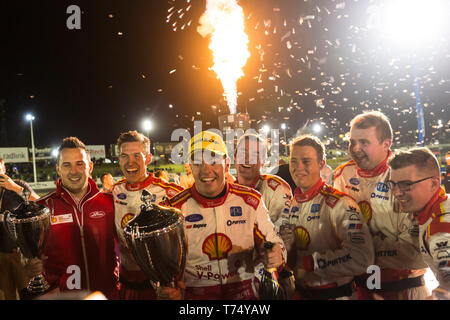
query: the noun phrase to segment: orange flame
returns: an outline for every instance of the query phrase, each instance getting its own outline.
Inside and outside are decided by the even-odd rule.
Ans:
[[[211,41],[209,47],[212,50],[214,58],[214,64],[212,68],[216,73],[222,84],[227,103],[231,114],[236,113],[237,101],[237,92],[236,83],[238,79],[244,76],[242,69],[250,55],[247,45],[248,43],[248,37],[244,30],[244,16],[242,8],[238,5],[236,0],[207,0],[207,7],[205,12],[200,19],[200,25],[196,30],[204,37],[211,35]]]

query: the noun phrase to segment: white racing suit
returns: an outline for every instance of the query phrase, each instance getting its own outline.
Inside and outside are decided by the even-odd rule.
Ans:
[[[338,298],[343,299],[356,298],[353,279],[356,275],[366,272],[367,267],[373,263],[374,255],[371,236],[368,228],[364,221],[356,203],[352,198],[328,185],[321,178],[311,189],[304,193],[297,188],[288,208],[287,206],[282,215],[282,229],[284,224],[290,224],[295,226],[294,232],[295,240],[294,244],[288,255],[287,263],[294,271],[301,266],[307,273],[301,279],[297,279],[296,289],[300,299],[329,299]]]
[[[367,289],[367,279],[369,275],[364,274],[356,278],[360,299],[373,299],[374,291],[385,299],[400,300],[422,299],[429,295],[425,286],[423,276],[427,267],[422,258],[419,249],[418,225],[411,214],[398,212],[399,205],[385,182],[390,179],[390,169],[387,164],[387,159],[371,171],[359,169],[353,160],[338,167],[335,172],[334,187],[352,196],[357,202],[363,216],[369,227],[372,234],[375,253],[375,265],[381,268],[381,289],[376,291]]]
[[[281,214],[287,203],[292,197],[292,192],[290,187],[288,183],[281,178],[275,175],[266,174],[264,175],[260,175],[258,179],[254,183],[251,187],[260,192],[264,203],[267,208],[270,217],[273,223],[275,223],[278,221]],[[238,185],[239,183],[237,180],[236,182]]]
[[[449,195],[445,194],[445,190],[441,188],[433,197],[424,209],[416,217],[419,223],[419,229],[420,245],[423,258],[433,272],[439,283],[439,288],[450,291],[450,202]]]
[[[154,291],[149,285],[148,279],[137,264],[133,256],[131,251],[127,246],[123,230],[126,225],[134,216],[140,212],[140,207],[143,203],[141,199],[142,191],[145,190],[151,194],[151,202],[157,204],[161,202],[164,197],[170,198],[184,189],[182,187],[173,183],[169,183],[150,174],[143,182],[132,184],[128,183],[125,179],[118,181],[113,187],[113,193],[115,212],[115,224],[119,242],[120,258],[120,262],[119,279],[122,287],[120,293],[122,299],[151,299],[156,298]]]
[[[215,199],[204,198],[195,190],[195,185],[170,199],[170,204],[174,207],[180,209],[185,217],[185,228],[188,245],[188,250],[184,275],[184,282],[186,286],[185,299],[227,299],[231,300],[246,299],[255,299],[257,295],[254,285],[254,267],[253,256],[255,247],[259,247],[266,241],[280,244],[282,249],[284,261],[286,261],[286,253],[283,242],[276,233],[274,226],[269,217],[259,192],[251,188],[227,182],[225,194]]]

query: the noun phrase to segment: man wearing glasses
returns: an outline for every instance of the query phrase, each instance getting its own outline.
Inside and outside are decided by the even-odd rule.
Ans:
[[[423,275],[427,267],[422,258],[419,250],[418,225],[410,215],[398,212],[398,203],[394,201],[392,191],[385,182],[390,179],[390,169],[387,162],[391,153],[390,149],[393,137],[392,129],[388,119],[383,113],[373,111],[358,115],[351,121],[349,150],[352,160],[342,165],[336,169],[334,186],[338,189],[351,195],[357,202],[372,234],[375,253],[375,264],[381,268],[381,290],[376,290],[367,288],[368,273],[355,278],[361,299],[373,299],[373,293],[377,293],[382,298],[391,300],[416,299],[424,299],[429,295],[424,283]]]
[[[408,151],[399,151],[388,163],[392,169],[391,178],[387,183],[400,204],[402,211],[413,213],[419,224],[420,247],[423,258],[435,275],[439,283],[439,287],[433,290],[432,299],[450,299],[450,202],[449,197],[440,185],[440,178],[439,163],[431,151],[426,148],[416,148]]]

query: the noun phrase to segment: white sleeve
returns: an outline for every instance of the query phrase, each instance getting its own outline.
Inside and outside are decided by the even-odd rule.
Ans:
[[[374,250],[372,240],[369,229],[366,224],[355,201],[349,197],[345,196],[339,200],[331,211],[329,217],[336,236],[341,242],[341,248],[334,250],[330,249],[323,252],[315,252],[312,254],[314,261],[314,272],[323,277],[332,278],[346,276],[355,276],[366,272],[368,266],[373,264],[374,260]]]
[[[283,256],[285,263],[287,259],[287,253],[284,244],[283,240],[279,237],[275,229],[275,227],[270,218],[267,210],[262,200],[260,203],[257,208],[256,212],[256,216],[254,230],[255,246],[259,246],[264,242],[270,241],[271,242],[280,244],[282,250]]]

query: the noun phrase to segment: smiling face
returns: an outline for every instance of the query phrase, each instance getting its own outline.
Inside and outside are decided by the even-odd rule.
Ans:
[[[132,142],[128,142],[122,143],[120,147],[119,162],[120,167],[128,183],[132,184],[144,181],[148,177],[147,169],[147,165],[151,163],[151,153],[146,154],[145,148],[143,143],[138,141],[134,141]]]
[[[408,213],[416,213],[421,211],[427,204],[439,188],[440,182],[438,177],[434,177],[411,185],[409,191],[401,191],[397,185],[393,189],[393,193],[395,197],[399,202],[401,210]],[[401,181],[406,182],[414,182],[429,177],[428,173],[423,170],[419,170],[414,164],[397,169],[392,169],[391,174],[391,181],[397,183]]]
[[[291,154],[289,168],[291,176],[297,186],[304,192],[308,191],[312,187],[319,181],[320,177],[320,171],[323,167],[326,161],[322,160],[318,160],[317,152],[314,147],[310,146],[296,146],[294,145],[291,151]]]
[[[383,142],[379,142],[375,125],[366,129],[363,129],[352,127],[350,131],[350,136],[349,153],[358,166],[360,168],[364,170],[372,170],[385,160],[391,145],[391,140],[386,138]]]
[[[260,170],[262,166],[259,150],[261,144],[257,141],[250,141],[249,139],[245,139],[245,141],[241,142],[235,152],[237,175],[238,179],[241,184],[250,186],[251,183],[260,176]]]
[[[220,194],[223,190],[225,186],[225,172],[229,169],[229,164],[225,157],[211,157],[207,156],[208,152],[206,152],[201,163],[196,164],[191,162],[191,168],[192,172],[195,182],[195,187],[199,194],[206,197],[215,197]],[[194,159],[202,159],[200,155],[194,154]]]
[[[63,148],[61,151],[58,163],[57,162],[56,169],[58,174],[61,178],[62,184],[68,191],[75,195],[85,192],[87,190],[88,180],[93,168],[93,164],[90,160],[85,150],[81,148]]]

